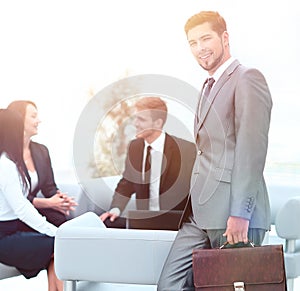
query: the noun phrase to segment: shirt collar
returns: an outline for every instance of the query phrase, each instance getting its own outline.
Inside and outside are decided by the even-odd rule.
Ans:
[[[166,136],[165,132],[162,131],[162,132],[158,138],[150,144],[149,145],[145,140],[145,147],[148,147],[146,146],[150,145],[152,149],[156,151],[163,152],[165,140],[165,136]]]
[[[235,59],[232,57],[231,57],[221,65],[216,71],[213,75],[214,76],[209,76],[209,78],[213,77],[215,81],[215,83],[213,84],[215,84],[224,72],[231,64]]]

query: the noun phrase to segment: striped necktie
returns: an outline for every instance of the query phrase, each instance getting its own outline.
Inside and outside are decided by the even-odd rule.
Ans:
[[[200,107],[199,110],[199,118],[200,116],[200,115],[205,104],[206,103],[210,93],[212,87],[215,81],[214,78],[208,78],[205,82],[204,87],[205,85],[205,88],[201,98],[202,100],[201,99],[201,104],[198,106]]]

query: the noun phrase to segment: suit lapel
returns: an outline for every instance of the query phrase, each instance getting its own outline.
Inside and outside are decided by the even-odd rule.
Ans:
[[[211,93],[208,99],[205,103],[201,114],[199,118],[199,122],[195,124],[195,136],[196,138],[197,134],[202,126],[205,119],[218,93],[230,77],[232,73],[240,64],[238,60],[235,60],[224,72],[219,79],[212,89]]]
[[[143,180],[142,175],[143,171],[142,167],[143,165],[143,161],[144,151],[145,143],[143,139],[139,139],[138,148],[134,154],[133,152],[133,156],[135,160],[134,166],[135,164],[135,168],[140,175],[139,174],[140,183],[143,184]],[[136,153],[141,153],[140,154],[138,157]]]
[[[41,155],[36,154],[37,152],[36,145],[32,142],[31,141],[29,145],[30,149],[32,158],[36,172],[38,176],[38,187],[35,188],[39,189],[41,184],[42,184],[44,179],[43,174],[41,177],[41,172],[42,174],[44,170],[42,167],[43,163]]]

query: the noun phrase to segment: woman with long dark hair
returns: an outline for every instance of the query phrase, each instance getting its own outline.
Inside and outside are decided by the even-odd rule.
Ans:
[[[45,145],[32,141],[32,137],[38,134],[38,126],[40,121],[36,104],[29,100],[15,100],[9,104],[8,109],[18,112],[21,116],[24,123],[24,139],[23,156],[27,170],[31,179],[31,189],[27,197],[42,215],[46,217],[48,221],[57,226],[58,226],[67,220],[68,215],[74,208],[77,204],[73,198],[62,192],[58,188],[55,182],[51,161],[48,149]],[[36,197],[39,192],[43,193],[43,197]]]
[[[42,269],[47,269],[48,273],[48,291],[58,291],[63,290],[63,284],[56,276],[54,269],[53,255],[54,247],[54,238],[57,228],[56,226],[48,222],[34,207],[26,197],[30,189],[30,178],[23,157],[24,128],[24,124],[19,114],[7,109],[0,109],[0,262],[15,267],[27,278],[35,277]]]

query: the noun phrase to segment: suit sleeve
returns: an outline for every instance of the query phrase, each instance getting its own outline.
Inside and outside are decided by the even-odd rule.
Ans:
[[[136,182],[135,180],[137,176],[135,173],[136,170],[133,167],[130,157],[134,152],[133,145],[134,144],[130,143],[127,153],[125,163],[125,169],[123,173],[123,175],[118,184],[115,190],[112,201],[111,205],[111,209],[116,207],[120,209],[121,213],[124,210],[131,197],[132,194],[136,192],[135,187]]]
[[[236,140],[235,155],[232,174],[232,188],[231,215],[250,219],[255,206],[258,193],[258,187],[263,181],[263,174],[267,152],[268,142],[268,134],[271,114],[272,102],[268,86],[264,77],[259,71],[252,69],[244,72],[237,83],[234,102],[235,120],[235,130]],[[245,205],[252,206],[254,207],[245,207]]]

